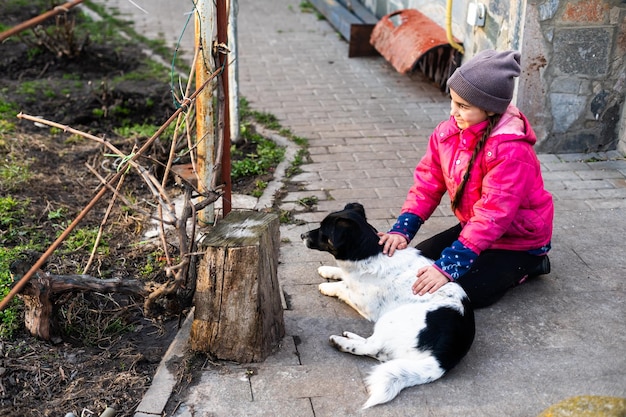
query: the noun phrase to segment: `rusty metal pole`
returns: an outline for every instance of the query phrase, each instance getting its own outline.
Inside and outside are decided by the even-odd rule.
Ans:
[[[218,53],[218,57],[219,65],[224,68],[220,78],[223,94],[222,102],[220,104],[220,110],[223,116],[222,139],[221,137],[223,149],[221,163],[221,178],[224,185],[224,194],[222,198],[223,206],[223,215],[226,216],[231,210],[232,206],[231,196],[232,196],[231,173],[231,157],[230,153],[231,139],[230,105],[229,78],[230,69],[229,64],[230,54]],[[219,45],[229,45],[228,33],[230,0],[217,0],[217,40]]]
[[[198,97],[196,104],[197,166],[199,179],[198,185],[199,191],[206,191],[210,188],[214,174],[214,164],[216,151],[213,100],[214,84],[204,90]],[[216,14],[214,2],[210,0],[201,0],[196,3],[195,28],[195,41],[200,49],[199,57],[196,63],[196,86],[201,85],[205,80],[215,69],[212,53],[213,42],[215,38],[215,18]],[[199,221],[204,224],[213,224],[215,220],[214,206],[211,204],[197,214]]]

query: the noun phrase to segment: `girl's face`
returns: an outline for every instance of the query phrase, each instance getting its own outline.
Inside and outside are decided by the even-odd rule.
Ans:
[[[450,90],[451,100],[451,109],[450,113],[454,118],[459,128],[464,129],[481,122],[485,120],[494,113],[485,111],[467,102],[452,90]]]

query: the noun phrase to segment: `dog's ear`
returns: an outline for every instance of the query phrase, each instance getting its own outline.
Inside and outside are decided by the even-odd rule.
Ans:
[[[344,208],[344,210],[353,210],[364,218],[366,218],[364,207],[359,203],[348,203]]]
[[[338,218],[334,225],[332,234],[331,239],[331,243],[334,249],[338,250],[346,244],[350,244],[350,238],[353,234],[350,233],[350,230],[354,228],[356,224],[353,220],[346,218]]]

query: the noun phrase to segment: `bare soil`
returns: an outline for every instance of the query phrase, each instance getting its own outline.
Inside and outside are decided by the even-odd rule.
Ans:
[[[167,306],[148,317],[143,314],[142,299],[112,294],[72,293],[57,299],[61,341],[55,344],[33,338],[22,326],[10,340],[0,340],[0,415],[7,417],[62,416],[70,412],[76,415],[99,415],[107,406],[115,408],[120,416],[131,416],[149,386],[161,358],[176,333],[179,322],[186,312],[184,307]],[[113,131],[116,127],[143,123],[162,124],[175,110],[170,92],[168,75],[115,82],[116,78],[141,69],[146,64],[138,46],[131,43],[85,43],[76,57],[61,56],[45,49],[35,50],[16,38],[0,44],[0,103],[15,103],[17,112],[38,116],[108,139],[124,152],[130,153],[134,146],[142,144],[146,137],[123,137]],[[31,178],[15,187],[0,183],[0,195],[28,202],[25,213],[11,230],[20,229],[23,233],[11,233],[0,225],[0,244],[6,247],[28,246],[34,243],[45,249],[91,199],[100,185],[100,180],[88,169],[87,164],[104,176],[115,172],[114,160],[100,144],[24,120],[13,119],[1,121],[15,126],[8,132],[0,130],[0,159],[9,165],[18,162],[28,165]],[[105,230],[106,249],[98,253],[88,274],[104,278],[120,277],[158,283],[166,279],[163,270],[153,266],[161,265],[159,243],[145,240],[147,216],[116,203]],[[91,247],[69,248],[63,245],[47,262],[44,271],[59,275],[83,273]],[[125,181],[123,193],[135,202],[150,201],[150,195],[144,182],[131,172]],[[8,2],[0,2],[4,8],[0,22],[10,27],[41,12],[31,7],[8,8]],[[106,198],[95,206],[81,223],[80,228],[98,228],[110,201]],[[158,174],[159,165],[150,161],[162,161],[167,154],[167,146],[158,140],[149,154],[151,159],[139,161]],[[255,183],[253,178],[234,183],[233,192],[246,192]],[[17,262],[30,262],[38,255],[32,253]]]

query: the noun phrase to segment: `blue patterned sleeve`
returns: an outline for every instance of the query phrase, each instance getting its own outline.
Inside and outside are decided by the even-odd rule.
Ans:
[[[456,280],[465,274],[471,267],[478,256],[477,254],[457,240],[453,244],[442,252],[441,258],[435,262],[435,266],[452,280]]]
[[[388,233],[397,234],[404,236],[407,240],[407,243],[411,241],[423,223],[423,220],[418,216],[412,213],[407,212],[400,215],[395,223]]]

